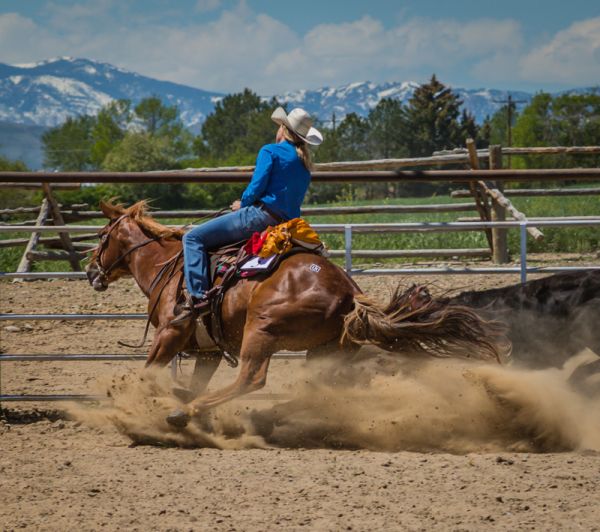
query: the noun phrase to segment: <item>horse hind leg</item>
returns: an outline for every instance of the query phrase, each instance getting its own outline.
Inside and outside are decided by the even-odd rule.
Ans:
[[[250,328],[244,335],[240,353],[240,368],[236,380],[231,384],[219,390],[201,395],[184,408],[171,413],[167,418],[168,423],[179,428],[185,427],[192,417],[242,395],[261,389],[266,383],[268,368],[271,356],[274,352],[274,339],[270,334],[263,331]]]

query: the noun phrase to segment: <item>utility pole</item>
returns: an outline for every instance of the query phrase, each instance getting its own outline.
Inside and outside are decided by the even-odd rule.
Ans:
[[[507,107],[507,147],[512,147],[512,123],[513,113],[516,109],[516,104],[523,103],[527,103],[527,100],[513,100],[511,94],[509,94],[507,100],[494,100],[494,102],[499,103],[505,104]],[[508,168],[511,168],[511,157],[512,156],[508,155]]]

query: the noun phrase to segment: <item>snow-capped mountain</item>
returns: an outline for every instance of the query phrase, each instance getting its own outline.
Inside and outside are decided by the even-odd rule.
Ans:
[[[93,115],[112,100],[126,98],[135,104],[148,96],[158,96],[167,104],[177,106],[183,123],[197,134],[204,120],[224,95],[170,82],[150,78],[99,61],[62,57],[31,64],[11,65],[0,63],[0,154],[12,157],[16,154],[34,169],[41,165],[40,138],[43,129],[61,124],[68,117],[84,114]],[[326,87],[314,90],[303,89],[274,96],[278,101],[291,107],[301,106],[326,125],[330,125],[334,114],[338,123],[348,114],[353,112],[365,117],[383,98],[396,98],[407,104],[419,84],[413,81],[377,83],[367,82],[352,83],[337,87]],[[502,107],[509,94],[517,101],[530,102],[532,95],[525,92],[488,89],[468,89],[451,87],[463,102],[463,107],[472,114],[479,123]],[[569,93],[587,93],[597,89],[572,89]],[[39,141],[35,144],[23,141],[34,137]],[[266,101],[272,96],[264,95]]]
[[[18,65],[0,64],[0,121],[50,127],[60,124],[69,116],[84,114],[96,114],[100,108],[115,99],[126,98],[136,103],[147,96],[158,95],[165,103],[178,106],[181,118],[186,126],[197,132],[214,105],[225,95],[147,77],[98,61],[61,57],[32,64]],[[351,112],[364,116],[383,98],[395,98],[407,103],[419,84],[413,81],[380,83],[358,82],[336,87],[326,87],[314,90],[303,89],[274,96],[282,103],[303,107],[321,121],[327,123],[331,121],[334,112],[338,121]],[[501,107],[510,92],[491,89],[474,89],[452,88],[462,100],[465,108],[475,116],[477,122],[481,122]],[[513,99],[530,101],[531,97],[529,93],[511,91]]]
[[[146,97],[156,95],[170,105],[177,105],[182,120],[190,128],[197,129],[214,107],[215,102],[224,95],[169,82],[153,79],[97,61],[61,57],[32,64],[16,65],[0,64],[0,121],[51,127],[60,124],[68,117],[83,114],[95,115],[104,105],[115,99],[130,99],[134,104]]]
[[[311,91],[303,90],[285,93],[276,97],[280,102],[303,107],[309,112],[319,116],[320,120],[326,123],[331,122],[334,112],[337,120],[342,119],[346,114],[355,113],[365,117],[383,98],[391,98],[399,100],[406,104],[420,84],[410,81],[401,83],[389,82],[377,84],[370,82],[357,82],[335,88],[328,87]],[[459,96],[463,103],[463,107],[473,115],[478,123],[482,123],[487,116],[491,116],[502,107],[510,94],[514,100],[530,102],[532,95],[528,93],[519,91],[507,91],[492,89],[468,89],[452,87],[453,92]]]

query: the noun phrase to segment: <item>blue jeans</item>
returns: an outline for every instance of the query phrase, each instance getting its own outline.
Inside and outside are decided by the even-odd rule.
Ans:
[[[197,298],[202,296],[210,287],[210,280],[208,251],[215,250],[223,246],[249,239],[254,232],[261,232],[269,226],[277,225],[277,221],[267,212],[256,206],[249,206],[221,216],[192,229],[183,236],[184,266],[184,275],[187,288],[190,295]]]

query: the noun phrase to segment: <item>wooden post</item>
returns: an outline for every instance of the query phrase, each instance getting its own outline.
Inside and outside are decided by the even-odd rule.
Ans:
[[[65,233],[59,233],[59,237],[65,250],[69,253],[68,260],[72,267],[73,271],[81,271],[81,267],[79,261],[79,257],[74,248],[70,237],[68,233],[64,232]],[[52,194],[50,185],[47,183],[43,183],[42,187],[52,213],[54,225],[65,225],[59,206]]]
[[[30,252],[34,251],[37,244],[40,238],[40,233],[32,232],[16,271],[20,273],[30,272],[32,262],[28,256]],[[44,197],[35,225],[36,227],[43,226],[46,222],[49,214],[50,208],[48,200]],[[21,279],[15,279],[15,283],[23,280]]]
[[[469,187],[477,207],[481,221],[490,221],[491,219],[490,209],[487,197],[481,187],[477,180],[469,181]],[[475,170],[479,169],[479,164],[477,152],[474,140],[469,138],[466,143],[471,169]],[[490,229],[485,229],[485,234],[490,248],[493,253],[493,244],[492,233]]]
[[[506,264],[509,260],[507,241],[507,230],[500,228],[492,228],[492,259],[495,264]],[[502,149],[500,145],[495,145],[489,147],[489,165],[490,169],[502,169]],[[492,221],[506,221],[506,209],[497,202],[495,198],[492,198],[492,202],[491,217]],[[503,192],[503,186],[501,182],[494,182],[494,186],[501,192]]]

